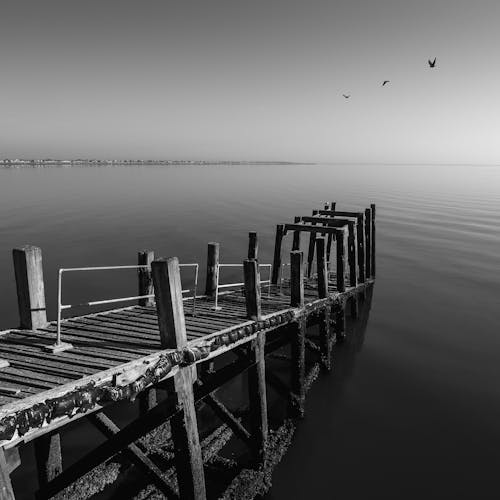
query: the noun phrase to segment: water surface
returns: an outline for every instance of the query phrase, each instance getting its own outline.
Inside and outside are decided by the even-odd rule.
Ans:
[[[261,262],[271,262],[275,224],[292,220],[294,215],[306,215],[326,201],[337,201],[339,208],[349,210],[377,204],[377,276],[369,321],[362,343],[353,350],[339,350],[336,369],[330,377],[321,377],[308,395],[305,420],[300,424],[290,451],[277,469],[269,499],[357,498],[498,498],[500,391],[497,379],[500,362],[500,320],[497,312],[500,301],[500,168],[475,166],[293,166],[71,167],[0,169],[0,330],[18,325],[11,248],[28,243],[42,247],[49,317],[54,319],[58,267],[135,264],[137,250],[152,248],[161,256],[177,256],[183,261],[198,261],[204,266],[207,241],[220,241],[222,262],[238,263],[246,256],[247,231],[259,231]],[[64,301],[75,302],[135,293],[136,283],[134,273],[71,276],[64,284]],[[19,498],[28,498],[27,477],[34,481],[31,446],[22,449],[24,466],[13,474]],[[62,442],[69,461],[84,449],[87,435],[77,425]]]

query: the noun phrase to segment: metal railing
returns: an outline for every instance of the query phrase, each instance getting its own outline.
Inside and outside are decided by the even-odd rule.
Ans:
[[[243,267],[243,264],[221,264],[217,264],[216,275],[215,303],[212,309],[217,311],[222,309],[218,304],[218,295],[219,289],[228,288],[239,286],[244,286],[244,282],[240,283],[219,284],[220,270],[221,267]],[[270,290],[272,270],[272,264],[259,264],[259,270],[261,267],[265,268],[269,268],[269,279],[260,281],[259,284],[269,284],[268,291],[270,295]]]
[[[61,342],[61,331],[62,311],[65,310],[78,307],[85,307],[129,301],[150,298],[154,298],[155,294],[142,295],[92,301],[75,304],[62,304],[62,277],[63,273],[73,272],[92,271],[117,270],[132,269],[150,269],[150,265],[127,265],[123,266],[109,266],[91,267],[69,268],[60,268],[58,271],[57,311],[57,335],[56,342],[50,349],[54,351],[60,351],[72,348],[71,344]],[[199,266],[197,263],[191,263],[187,264],[179,264],[179,267],[195,267],[194,287],[192,291],[191,289],[182,290],[182,293],[187,293],[193,291],[193,297],[192,314],[194,317],[196,310],[196,299],[198,282]],[[182,300],[188,300],[192,297],[186,297]]]

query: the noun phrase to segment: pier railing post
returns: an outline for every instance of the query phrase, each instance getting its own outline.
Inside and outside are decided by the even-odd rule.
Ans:
[[[146,250],[138,252],[138,266],[148,266],[148,268],[138,268],[138,296],[153,295],[154,292],[151,269],[151,264],[154,260],[154,251]],[[154,298],[147,298],[139,299],[139,306],[154,306]]]
[[[311,232],[310,235],[308,252],[307,263],[308,264],[307,269],[307,277],[310,278],[312,270],[315,249],[316,235],[315,233]],[[318,215],[319,210],[313,210],[312,215],[313,217]],[[312,225],[316,225],[316,222],[312,222]]]
[[[258,259],[258,240],[257,233],[255,232],[249,232],[249,238],[248,255],[248,259]]]
[[[336,270],[337,292],[345,292],[345,234],[343,229],[336,231]]]
[[[371,274],[374,279],[376,273],[375,272],[375,220],[376,206],[375,204],[371,204],[371,263],[372,261],[371,268]]]
[[[181,499],[206,499],[206,494],[204,472],[198,429],[193,389],[193,385],[196,379],[196,366],[183,366],[174,376],[174,383],[179,411],[170,419],[175,456],[175,463]],[[152,270],[160,335],[162,348],[183,349],[187,344],[187,338],[182,298],[182,291],[178,258],[173,258],[156,260],[152,264]]]
[[[321,358],[321,362],[323,369],[329,371],[331,367],[330,311],[330,307],[326,306],[320,314],[319,329],[319,339]],[[326,258],[326,242],[324,237],[316,239],[317,259],[318,298],[322,299],[328,297],[328,274]]]
[[[243,264],[244,270],[244,284],[246,301],[247,319],[259,320],[261,316],[261,298],[260,275],[258,261],[246,259]]]
[[[35,246],[26,246],[13,249],[13,258],[17,291],[18,303],[21,329],[34,330],[46,326],[47,322],[42,261],[42,253],[41,249]]]
[[[276,228],[275,244],[274,251],[273,263],[272,268],[272,275],[271,282],[273,285],[277,285],[281,277],[282,251],[282,242],[284,234],[284,224],[278,224]]]
[[[360,284],[365,282],[365,246],[364,241],[365,237],[364,224],[364,217],[361,213],[357,218],[356,235],[358,251],[358,266],[359,274],[358,276]]]
[[[209,242],[208,245],[207,259],[206,280],[205,294],[208,296],[213,297],[215,294],[217,286],[217,277],[219,270],[219,264],[220,244],[216,242]]]
[[[368,207],[365,211],[365,257],[366,265],[365,263],[366,273],[366,277],[367,279],[371,277],[371,211]]]
[[[291,360],[292,362],[291,371],[290,412],[292,416],[301,418],[304,414],[305,388],[305,343],[306,321],[304,317],[300,317],[296,323],[292,323],[291,328]],[[292,251],[290,255],[291,271],[291,307],[304,307],[304,280],[303,253],[300,251]]]

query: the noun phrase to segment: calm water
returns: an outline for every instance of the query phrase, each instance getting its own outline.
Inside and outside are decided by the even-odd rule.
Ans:
[[[257,230],[261,243],[261,262],[271,262],[275,223],[290,221],[294,215],[306,215],[326,201],[336,200],[341,209],[356,209],[377,203],[377,278],[365,341],[355,353],[340,353],[337,371],[330,377],[321,377],[308,395],[306,419],[301,423],[288,454],[277,469],[269,499],[448,498],[499,498],[500,390],[498,382],[500,354],[500,167],[426,166],[200,166],[191,167],[137,167],[0,169],[0,330],[17,325],[16,299],[10,249],[21,244],[34,244],[43,248],[47,298],[50,318],[54,318],[57,268],[90,265],[134,264],[137,250],[150,248],[165,256],[177,255],[183,262],[196,260],[204,264],[207,241],[220,241],[222,262],[241,262],[246,253],[247,231]],[[64,298],[68,302],[109,297],[135,291],[135,276],[125,273],[73,276],[65,283]],[[24,465],[13,477],[21,499],[27,476],[35,482],[30,446],[22,450]],[[71,456],[84,449],[87,430],[76,427],[63,444]]]

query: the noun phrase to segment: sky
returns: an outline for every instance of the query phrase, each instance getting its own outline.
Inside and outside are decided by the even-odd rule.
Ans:
[[[167,0],[45,1],[0,0],[0,158],[132,158],[217,160],[285,160],[303,162],[446,163],[500,163],[500,2],[496,0],[248,0]],[[426,60],[437,57],[436,68],[430,69]]]

